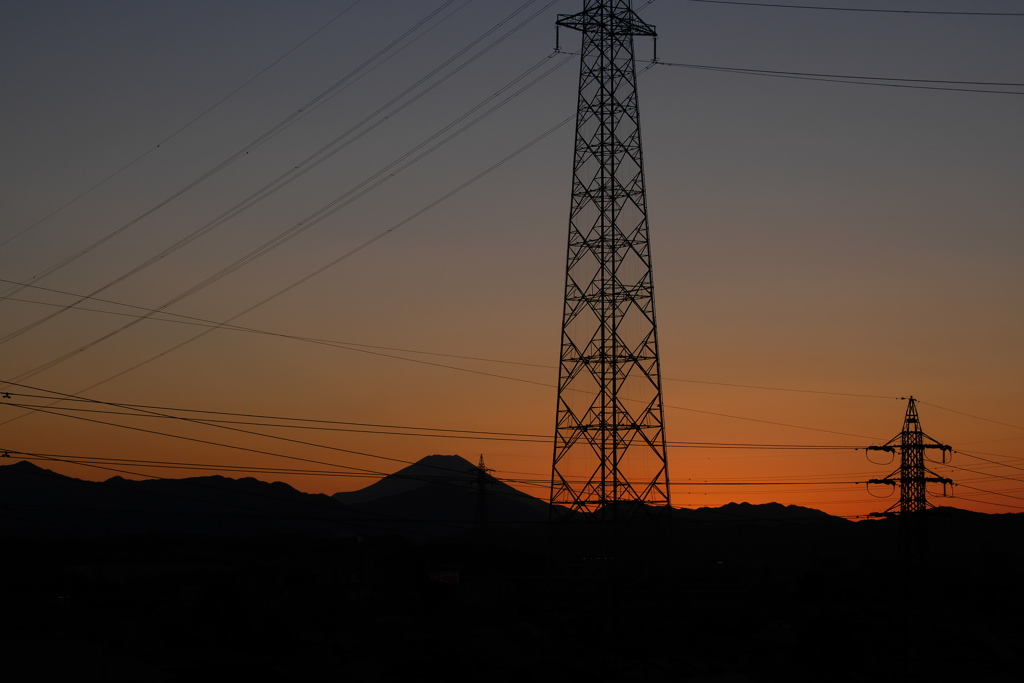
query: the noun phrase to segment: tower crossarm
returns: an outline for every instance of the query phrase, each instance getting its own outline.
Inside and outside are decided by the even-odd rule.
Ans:
[[[944,485],[953,485],[953,480],[949,478],[940,476],[928,469],[925,469],[925,474],[930,476],[923,477],[923,481],[930,483],[939,483]]]
[[[638,35],[655,37],[657,34],[654,26],[646,23],[635,12],[625,0],[620,0],[608,4],[612,5],[607,12],[602,11],[603,7],[599,5],[589,7],[576,14],[558,15],[556,22],[557,26],[584,32],[601,31],[610,35],[634,36]]]
[[[889,476],[891,477],[870,479],[865,483],[872,484],[881,484],[895,486],[901,484],[903,481],[901,477],[897,477]],[[914,480],[929,483],[939,483],[947,485],[952,485],[953,481],[948,478],[939,476],[929,471],[933,476],[929,477],[918,477]]]

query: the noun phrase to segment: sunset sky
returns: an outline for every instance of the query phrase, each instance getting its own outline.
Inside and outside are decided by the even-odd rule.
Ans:
[[[554,53],[556,16],[581,10],[582,0],[338,0],[173,2],[12,0],[0,4],[0,126],[0,377],[9,396],[0,400],[0,450],[76,477],[250,475],[321,493],[357,489],[430,453],[460,454],[527,492],[546,499],[550,465],[579,57]],[[690,0],[634,1],[634,6],[658,31],[656,66],[650,39],[637,39],[640,102],[674,506],[776,501],[856,517],[893,506],[899,494],[860,482],[888,475],[898,464],[862,449],[885,442],[901,431],[907,396],[917,397],[923,429],[955,450],[951,462],[930,467],[958,484],[952,497],[931,502],[993,513],[1024,511],[1024,5],[1012,0],[801,1],[827,10]],[[562,31],[562,51],[576,51],[580,35]],[[909,12],[839,11],[885,7]]]

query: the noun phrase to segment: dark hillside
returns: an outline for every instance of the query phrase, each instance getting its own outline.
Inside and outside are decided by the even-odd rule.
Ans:
[[[302,493],[286,485],[215,477],[136,482],[116,478],[99,484],[62,477],[23,462],[0,469],[0,493],[3,497],[4,651],[9,671],[30,671],[36,680],[131,681],[207,681],[241,678],[251,681],[366,680],[524,680],[550,677],[571,680],[784,681],[1016,681],[1024,667],[1024,591],[1022,587],[1024,515],[979,515],[950,508],[929,510],[926,572],[911,572],[898,555],[899,519],[851,522],[794,506],[741,504],[638,516],[626,524],[578,520],[551,532],[536,507],[510,496],[507,510],[496,503],[483,526],[475,516],[475,467],[433,457],[427,469],[445,480],[384,482],[356,506]]]

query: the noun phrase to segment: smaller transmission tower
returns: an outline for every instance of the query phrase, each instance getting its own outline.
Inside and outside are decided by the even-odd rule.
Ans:
[[[881,446],[871,446],[866,450],[880,450],[900,455],[900,467],[884,478],[869,480],[869,484],[886,484],[900,487],[900,500],[883,513],[874,513],[870,516],[887,516],[898,515],[900,519],[900,555],[906,566],[922,567],[927,558],[927,531],[923,513],[930,505],[927,500],[926,484],[933,483],[952,485],[952,480],[939,476],[925,466],[925,450],[930,449],[940,450],[943,463],[947,462],[952,450],[950,446],[940,443],[924,433],[921,428],[915,398],[910,396],[908,403],[903,429],[900,433]]]

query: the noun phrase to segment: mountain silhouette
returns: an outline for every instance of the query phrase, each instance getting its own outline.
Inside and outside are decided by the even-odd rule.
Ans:
[[[367,515],[349,509],[327,495],[303,493],[282,482],[267,483],[253,478],[234,479],[218,476],[134,481],[118,476],[100,482],[87,481],[64,476],[24,461],[0,468],[0,500],[5,510],[1,528],[8,533],[51,535],[96,536],[119,534],[176,533],[210,535],[235,535],[304,533],[328,536],[346,536],[366,532]]]
[[[85,535],[168,533],[211,535],[306,534],[329,537],[399,535],[420,541],[477,534],[488,529],[537,536],[549,517],[550,505],[503,482],[458,455],[433,454],[426,457],[359,490],[328,495],[304,493],[283,482],[266,482],[248,476],[236,479],[217,475],[171,479],[128,480],[118,475],[100,482],[70,478],[23,460],[0,468],[0,501],[6,512],[0,526],[7,533],[49,535]],[[774,523],[837,520],[818,510],[777,504],[731,503],[720,508],[676,509],[669,513],[674,520],[697,523]]]
[[[355,510],[379,517],[379,523],[423,537],[433,537],[464,533],[493,526],[499,528],[537,526],[547,521],[549,505],[502,482],[460,456],[435,454],[426,457],[358,491],[335,493],[333,499]]]

